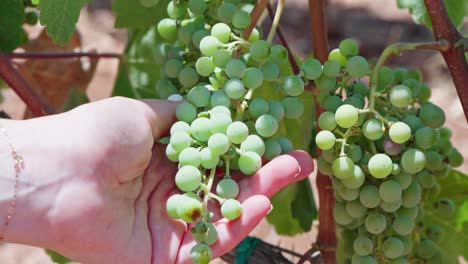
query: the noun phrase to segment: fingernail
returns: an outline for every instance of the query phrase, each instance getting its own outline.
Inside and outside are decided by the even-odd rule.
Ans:
[[[270,205],[270,208],[268,212],[267,211],[267,216],[273,209],[273,205]]]
[[[167,99],[168,101],[172,101],[176,102],[184,100],[183,99],[183,97],[179,94],[174,94],[170,95]]]
[[[298,170],[294,176],[294,177],[298,177],[301,173],[302,170],[300,166],[299,165]]]

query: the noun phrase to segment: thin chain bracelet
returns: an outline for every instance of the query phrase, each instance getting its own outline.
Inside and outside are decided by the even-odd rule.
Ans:
[[[4,239],[6,230],[7,230],[10,224],[16,209],[16,204],[19,188],[19,177],[20,173],[24,166],[23,158],[18,154],[16,150],[11,143],[11,141],[7,133],[5,128],[1,127],[0,130],[7,140],[7,145],[8,143],[11,153],[11,155],[14,161],[15,173],[15,181],[14,192],[12,200],[9,207],[6,221],[2,228],[0,232],[0,241]]]

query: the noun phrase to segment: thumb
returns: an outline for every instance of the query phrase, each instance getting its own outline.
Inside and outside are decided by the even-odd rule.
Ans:
[[[150,113],[147,118],[152,128],[152,133],[154,138],[157,139],[167,134],[171,126],[176,120],[175,114],[176,108],[179,102],[173,102],[164,100],[154,99],[142,99],[140,101],[147,105],[151,109]]]

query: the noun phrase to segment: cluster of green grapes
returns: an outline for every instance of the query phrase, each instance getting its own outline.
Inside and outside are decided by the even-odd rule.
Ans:
[[[327,110],[319,116],[318,125],[321,130],[316,136],[315,140],[322,153],[318,161],[318,166],[321,173],[331,176],[336,199],[334,210],[335,221],[344,231],[345,239],[350,240],[350,249],[347,253],[347,262],[354,263],[442,263],[443,256],[436,243],[442,238],[443,228],[436,225],[427,225],[423,222],[424,206],[434,206],[436,211],[446,218],[454,214],[455,209],[452,200],[438,198],[441,188],[437,180],[447,176],[449,166],[455,167],[463,164],[463,157],[452,145],[450,141],[451,131],[447,128],[442,127],[445,122],[445,115],[442,109],[428,102],[431,92],[429,88],[421,83],[421,75],[417,71],[398,68],[380,67],[371,71],[367,60],[358,55],[358,44],[349,38],[340,43],[339,48],[332,51],[329,55],[329,60],[322,65],[316,60],[311,58],[304,61],[301,68],[306,78],[313,80],[320,91],[319,102],[322,108]],[[367,76],[371,76],[378,70],[378,78],[372,77],[369,86],[363,81]]]
[[[172,126],[166,152],[168,159],[174,162],[178,162],[179,168],[175,178],[176,185],[185,194],[177,194],[170,197],[166,205],[168,215],[175,219],[180,219],[192,225],[191,233],[198,244],[191,249],[190,257],[194,263],[207,263],[213,256],[209,246],[217,241],[216,227],[210,222],[215,214],[209,211],[207,206],[210,198],[220,203],[222,217],[232,220],[237,219],[242,213],[241,204],[236,199],[239,193],[239,186],[235,180],[235,170],[245,175],[251,175],[261,168],[263,160],[270,160],[293,149],[292,143],[286,138],[276,136],[284,118],[298,118],[304,111],[303,103],[298,97],[304,90],[304,80],[299,76],[291,74],[287,51],[283,46],[277,45],[272,46],[260,38],[259,30],[255,28],[249,36],[244,36],[243,30],[251,23],[250,14],[254,7],[251,3],[234,0],[226,1],[178,0],[169,2],[167,8],[168,18],[161,20],[157,27],[158,32],[165,42],[158,44],[154,53],[155,61],[161,65],[161,78],[156,85],[156,89],[161,98],[178,99],[186,99],[176,109],[177,122]],[[282,94],[281,101],[268,101],[260,97],[253,97],[255,91],[266,86]],[[215,180],[216,176],[220,176],[219,182]]]

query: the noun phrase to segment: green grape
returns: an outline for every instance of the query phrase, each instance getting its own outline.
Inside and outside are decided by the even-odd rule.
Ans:
[[[271,138],[265,141],[265,151],[264,155],[267,160],[271,160],[280,155],[281,155],[281,146],[276,139],[271,139]]]
[[[185,67],[185,68],[181,70],[178,74],[178,79],[180,83],[183,87],[188,88],[192,87],[198,82],[199,78],[199,76],[196,70],[190,67]]]
[[[260,33],[259,29],[255,28],[254,27],[248,39],[246,40],[251,43],[252,43],[260,39]]]
[[[371,175],[378,179],[384,178],[391,174],[393,167],[392,160],[388,156],[384,154],[379,153],[374,155],[370,158],[368,165],[368,168]]]
[[[254,60],[259,61],[261,61],[267,59],[270,54],[270,47],[268,43],[264,40],[257,40],[251,44],[249,48],[249,52]]]
[[[388,237],[390,238],[385,239],[382,245],[382,251],[385,257],[392,259],[398,258],[399,257],[403,254],[404,248],[403,242],[399,239],[395,237]]]
[[[413,229],[414,225],[414,219],[406,215],[397,215],[394,220],[392,226],[394,231],[398,234],[403,236],[405,235],[409,235]]]
[[[366,97],[368,95],[368,91],[367,87],[364,83],[360,82],[357,82],[352,85],[353,93],[358,94],[364,97]]]
[[[371,140],[377,140],[381,138],[384,134],[385,130],[385,128],[380,120],[373,118],[366,121],[363,126],[363,133],[365,137]]]
[[[453,216],[455,212],[455,205],[453,201],[449,199],[442,199],[438,201],[434,204],[435,211],[439,214],[439,215],[444,217],[445,218],[449,218]]]
[[[337,157],[338,159],[338,154],[336,150],[334,149],[329,149],[331,150],[326,150],[322,151],[322,155],[320,156],[324,157],[327,162],[332,163]]]
[[[171,42],[177,39],[177,33],[178,35],[177,26],[175,20],[173,20],[169,18],[164,18],[158,23],[157,28],[158,33],[160,34],[162,38],[166,40]]]
[[[347,201],[351,201],[356,200],[359,196],[359,191],[358,189],[354,189],[348,188],[342,184],[339,184],[337,188],[336,189],[337,192],[343,200]]]
[[[182,195],[179,200],[177,211],[178,216],[184,221],[188,223],[193,223],[197,221],[201,216],[202,212],[202,203],[198,200],[197,199]]]
[[[430,171],[435,171],[441,169],[443,165],[443,158],[438,152],[431,150],[425,152],[426,162],[425,168],[429,170]]]
[[[157,45],[153,52],[153,57],[155,62],[160,65],[164,63],[166,61],[168,53],[171,48],[171,45],[167,43],[161,43]]]
[[[195,65],[195,68],[198,74],[205,77],[210,75],[214,72],[215,66],[211,58],[207,57],[202,57],[198,59]]]
[[[202,38],[199,45],[201,53],[207,56],[211,56],[215,54],[215,53],[219,48],[221,44],[219,40],[215,37],[211,36],[205,36],[207,37]]]
[[[211,107],[220,106],[222,106],[229,107],[231,103],[231,100],[226,94],[223,90],[220,90],[216,91],[211,95],[210,102]]]
[[[452,131],[449,129],[451,128],[443,127],[439,129],[438,130],[438,131],[440,135],[440,137],[445,138],[450,138],[452,135]]]
[[[413,181],[406,189],[402,191],[402,201],[403,201],[402,205],[407,208],[413,207],[417,205],[421,200],[422,191],[420,186],[417,182]]]
[[[420,119],[417,117],[413,115],[407,115],[402,121],[408,125],[409,126],[410,126],[411,131],[416,131],[421,128],[423,127],[423,125]]]
[[[263,73],[264,80],[269,81],[274,81],[278,79],[280,72],[280,71],[278,67],[275,63],[271,62],[267,62],[261,66],[261,70]]]
[[[452,149],[453,148],[451,143],[449,139],[445,138],[439,138],[437,142],[436,143],[437,148],[439,149],[440,153],[446,155],[450,154],[450,153]]]
[[[263,82],[263,72],[260,70],[256,68],[251,67],[251,68],[246,69],[244,74],[242,78],[242,80],[247,88],[251,89],[255,89],[261,86]]]
[[[280,137],[276,139],[279,144],[280,144],[281,148],[281,154],[286,154],[294,150],[294,147],[292,143],[288,138],[284,137]]]
[[[191,249],[189,257],[194,264],[208,264],[212,257],[212,252],[208,245],[201,243],[196,245]]]
[[[192,42],[193,34],[195,33],[196,29],[193,25],[187,25],[179,28],[178,35],[179,41],[180,41],[186,45],[190,45]]]
[[[339,52],[345,56],[354,56],[358,54],[359,49],[358,45],[356,41],[352,39],[344,39],[346,40],[342,40],[339,45]]]
[[[217,8],[216,13],[218,20],[227,24],[230,24],[232,21],[233,16],[236,11],[237,11],[237,7],[234,4],[230,3],[223,3]]]
[[[175,150],[172,146],[171,144],[168,144],[165,152],[166,156],[169,160],[174,162],[178,162],[179,153],[181,152]]]
[[[239,185],[233,180],[229,178],[228,178],[221,180],[218,184],[216,188],[216,192],[221,198],[228,199],[234,199],[238,196],[239,192]]]
[[[181,4],[175,4],[174,1],[170,1],[167,7],[167,12],[169,17],[173,19],[181,19],[185,16],[186,12],[186,8],[185,5]]]
[[[232,122],[231,116],[229,115],[218,113],[212,113],[210,117],[211,124],[210,131],[212,133],[221,133],[226,134],[227,129]]]
[[[204,0],[189,0],[188,3],[189,8],[192,13],[196,15],[203,15],[203,14],[207,9],[208,6],[207,5]]]
[[[333,175],[338,178],[343,179],[347,178],[352,177],[352,176],[354,172],[354,167],[355,165],[351,159],[347,157],[340,157],[333,161],[332,166]]]
[[[390,90],[389,96],[391,104],[396,107],[402,108],[407,106],[411,104],[412,100],[412,93],[411,89],[404,85],[397,85]]]
[[[457,167],[461,166],[464,162],[464,158],[460,152],[457,149],[453,148],[452,149],[452,150],[447,157],[449,165],[453,167]]]
[[[254,98],[249,104],[248,108],[249,112],[253,117],[257,118],[269,112],[269,105],[267,101],[265,99],[261,98]]]
[[[217,50],[212,54],[212,58],[213,62],[216,66],[221,68],[225,68],[226,66],[232,59],[231,55],[227,50],[223,49],[218,49],[220,50]]]
[[[232,99],[238,99],[245,95],[245,89],[244,85],[241,80],[237,79],[231,79],[227,81],[224,87],[224,90],[228,97],[229,97]]]
[[[413,243],[409,236],[401,236],[397,235],[396,237],[400,239],[402,241],[404,249],[402,255],[408,255],[411,251],[413,247]]]
[[[354,56],[349,59],[346,64],[346,69],[352,77],[362,77],[366,75],[367,75],[369,69],[368,67],[368,63],[366,59],[360,56]]]
[[[359,198],[360,201],[365,207],[370,208],[374,208],[380,205],[381,199],[379,194],[379,190],[376,186],[372,185],[366,185],[361,188]]]
[[[343,104],[348,104],[353,106],[359,109],[363,109],[365,105],[365,101],[363,97],[362,96],[358,94],[355,94],[347,98],[343,101]]]
[[[271,47],[270,51],[270,55],[269,57],[271,61],[275,63],[280,65],[286,63],[286,62],[288,58],[288,52],[286,48],[281,45],[275,45]]]
[[[421,151],[417,149],[407,149],[403,154],[401,158],[400,163],[403,169],[407,172],[411,174],[414,174],[420,171],[425,167],[426,163],[426,161],[425,154]]]
[[[300,77],[293,75],[286,77],[283,84],[283,91],[289,96],[299,96],[304,90],[304,84],[303,80]]]
[[[428,101],[431,96],[431,91],[429,87],[425,85],[422,85],[420,88],[420,90],[418,96],[419,102],[420,104],[424,104],[424,103],[428,102]]]
[[[177,173],[175,179],[176,184],[179,189],[186,192],[193,191],[199,187],[201,183],[201,173],[195,166],[187,165],[180,168]]]
[[[387,180],[380,185],[379,189],[379,193],[382,200],[388,203],[395,202],[399,200],[401,200],[401,196],[402,192],[401,188],[398,182],[393,180]]]
[[[303,114],[304,110],[304,106],[300,98],[296,97],[287,97],[282,100],[281,104],[283,105],[285,112],[285,117],[288,119],[296,119],[300,117]]]
[[[283,119],[285,111],[283,106],[280,102],[274,101],[272,101],[268,103],[268,107],[269,109],[268,114],[276,118],[278,120],[276,121],[281,121]]]
[[[444,112],[442,109],[435,105],[430,103],[425,103],[425,104],[421,106],[419,113],[419,117],[424,125],[433,128],[438,128],[442,127],[445,122],[446,117]]]
[[[335,119],[338,125],[343,128],[349,128],[353,126],[357,123],[359,115],[358,110],[354,107],[350,105],[341,105],[336,111],[335,115]]]
[[[341,225],[345,225],[350,224],[353,220],[353,219],[347,212],[344,203],[336,203],[333,209],[333,215],[336,223]]]
[[[428,259],[432,258],[435,254],[436,248],[437,248],[435,243],[431,240],[427,239],[423,239],[415,248],[416,255],[424,259]]]
[[[199,222],[198,222],[190,229],[193,238],[196,242],[200,243],[205,242],[208,234],[208,227],[206,223],[201,221]]]
[[[417,147],[424,150],[428,149],[434,145],[437,141],[437,134],[435,130],[431,128],[427,127],[423,127],[418,129],[415,133],[415,143]]]
[[[352,255],[351,264],[377,264],[377,260],[374,257],[370,256],[360,256],[356,254]]]
[[[421,84],[418,80],[411,78],[404,81],[403,84],[404,85],[410,88],[412,92],[413,98],[417,98],[418,94],[419,95]]]
[[[242,212],[242,207],[240,203],[236,200],[232,199],[226,199],[221,206],[221,213],[225,219],[226,218],[232,220],[239,218]]]
[[[400,173],[401,171],[401,169],[399,165],[395,163],[393,165],[392,173],[390,174],[395,175],[396,175]]]
[[[201,117],[194,120],[191,125],[191,133],[192,137],[201,142],[207,142],[212,133],[211,133],[210,129],[211,127],[211,123],[209,119],[204,117]]]
[[[320,62],[316,59],[312,58],[307,58],[309,59],[304,60],[301,66],[301,69],[304,73],[304,77],[308,80],[315,80],[321,76],[322,72],[322,66]]]
[[[247,151],[242,154],[239,158],[238,165],[239,163],[239,168],[242,172],[243,173],[247,175],[251,175],[258,171],[261,167],[262,163],[260,155],[258,153],[251,151]]]
[[[433,224],[427,227],[426,232],[427,237],[432,240],[437,242],[442,240],[444,232],[444,230],[441,226]]]
[[[206,169],[211,169],[215,168],[218,164],[220,160],[220,157],[214,153],[208,148],[204,148],[200,151],[201,163],[202,167]]]
[[[256,130],[258,134],[264,137],[270,137],[274,135],[278,130],[278,122],[276,118],[270,115],[266,114],[261,116],[256,120],[255,125]]]
[[[389,203],[384,201],[381,201],[380,206],[381,209],[386,212],[395,212],[400,208],[402,204],[402,200],[400,198],[400,200],[393,202]]]
[[[336,112],[336,111],[343,103],[341,98],[335,95],[331,96],[328,96],[325,100],[323,104],[323,108],[330,112]]]
[[[180,153],[178,158],[180,166],[189,165],[193,165],[191,166],[198,167],[201,163],[201,157],[200,153],[196,148],[190,147],[189,148],[183,149]]]
[[[342,183],[345,184],[343,185],[349,188],[359,188],[364,183],[365,179],[365,174],[361,168],[357,165],[354,165],[354,169],[353,174],[349,177],[342,179]]]
[[[369,213],[365,220],[365,226],[367,231],[372,234],[377,235],[383,232],[387,226],[387,221],[384,215],[376,212],[371,212],[373,213]]]
[[[320,91],[324,91],[328,92],[332,90],[337,85],[337,81],[336,78],[330,78],[324,75],[321,75],[320,77],[315,80],[316,85],[319,89]]]
[[[324,112],[319,116],[318,121],[318,126],[323,130],[333,131],[336,127],[337,126],[334,113],[330,112],[326,111],[328,112]]]
[[[248,136],[249,130],[248,132],[248,127],[244,123],[239,121],[235,121],[229,125],[227,129],[226,134],[230,142],[234,143],[235,144],[239,144],[243,142]]]
[[[213,107],[209,112],[210,112],[210,115],[224,114],[225,115],[231,116],[231,112],[230,111],[227,107],[223,106],[215,106],[217,107]]]
[[[374,247],[373,244],[372,240],[368,237],[364,235],[359,235],[354,241],[353,246],[354,250],[358,255],[362,256],[366,256],[372,253],[373,247]]]
[[[227,63],[225,70],[226,74],[231,78],[235,78],[240,79],[244,74],[246,70],[246,65],[241,60],[237,59],[233,59]]]
[[[170,130],[170,134],[172,135],[176,132],[181,131],[185,132],[190,133],[190,125],[187,123],[183,121],[178,121],[172,125]]]
[[[228,137],[224,134],[220,133],[216,133],[212,135],[211,135],[208,141],[208,148],[216,155],[221,155],[225,153],[229,150],[230,146],[230,143]]]
[[[227,24],[223,23],[216,23],[211,29],[211,35],[217,38],[221,43],[225,43],[229,42],[231,35],[231,29]]]
[[[187,132],[179,131],[177,132],[175,132],[170,138],[170,144],[175,151],[179,151],[179,152],[186,148],[190,147],[191,143],[192,140],[190,136]]]
[[[241,10],[237,10],[234,14],[232,18],[232,23],[235,28],[239,29],[243,29],[247,27],[250,24],[251,20],[250,14],[248,12]]]
[[[179,194],[175,194],[171,196],[170,196],[166,202],[166,211],[168,215],[169,216],[174,219],[178,219],[180,218],[177,212],[177,207],[178,209],[180,202],[180,198],[183,196]]]
[[[349,215],[355,218],[359,218],[364,217],[367,213],[367,208],[363,206],[359,200],[357,199],[355,200],[346,202],[346,210]]]
[[[384,66],[380,69],[380,70],[378,78],[378,83],[379,87],[385,88],[393,83],[394,78],[394,74],[391,68]]]
[[[333,175],[332,171],[331,164],[326,161],[323,157],[320,157],[317,161],[317,166],[319,170],[319,172],[323,174],[324,175],[331,176]]]
[[[340,71],[341,68],[339,63],[336,61],[331,60],[326,62],[325,62],[323,66],[323,74],[327,77],[331,78],[335,78],[339,75]]]
[[[171,78],[175,78],[177,77],[179,72],[182,70],[183,66],[182,62],[180,60],[176,59],[169,59],[164,65],[164,71],[167,76]]]
[[[406,189],[411,183],[412,179],[411,175],[408,174],[403,172],[401,172],[397,174],[393,177],[393,181],[394,180],[398,182],[402,190]]]
[[[217,231],[215,225],[209,222],[206,223],[206,224],[208,228],[208,233],[205,242],[207,245],[211,245],[215,243],[217,241],[218,237]]]
[[[240,148],[241,152],[254,152],[261,156],[265,153],[265,146],[264,142],[259,136],[255,135],[250,135],[241,143]]]
[[[325,130],[321,130],[316,136],[315,141],[318,147],[323,150],[327,150],[332,148],[335,145],[336,139],[334,135],[334,134],[329,131]]]
[[[411,136],[411,130],[409,126],[406,123],[402,122],[396,122],[391,125],[389,129],[389,135],[391,140],[396,143],[401,144],[402,144],[409,140]]]
[[[189,90],[187,96],[187,100],[191,103],[196,107],[204,107],[208,105],[210,101],[211,94],[207,87],[201,86],[197,86]]]
[[[340,65],[341,67],[345,67],[347,63],[347,58],[341,54],[341,53],[339,49],[334,49],[329,53],[328,60],[330,60],[337,61]]]

